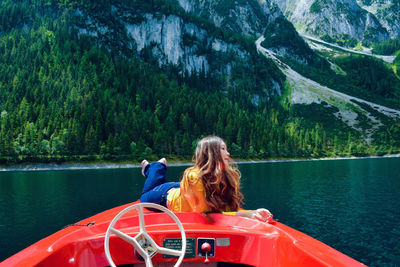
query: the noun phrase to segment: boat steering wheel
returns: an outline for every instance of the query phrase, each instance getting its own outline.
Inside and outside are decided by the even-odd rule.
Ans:
[[[109,226],[105,235],[104,246],[106,257],[108,262],[112,267],[116,267],[111,257],[109,246],[110,233],[113,233],[120,238],[131,244],[145,261],[146,267],[153,266],[151,258],[157,253],[174,256],[179,256],[178,260],[174,266],[178,267],[183,260],[186,249],[186,237],[182,223],[180,221],[176,215],[168,209],[157,204],[151,203],[139,203],[128,207],[123,210],[114,217]],[[151,208],[159,210],[169,215],[174,220],[178,227],[181,234],[182,246],[181,250],[170,249],[158,246],[148,234],[145,228],[143,208]],[[135,209],[138,210],[139,216],[139,223],[140,231],[134,238],[114,228],[114,226],[119,219],[128,212]]]

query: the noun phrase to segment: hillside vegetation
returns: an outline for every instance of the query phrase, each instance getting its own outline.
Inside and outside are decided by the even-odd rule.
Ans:
[[[70,1],[2,1],[0,8],[2,33],[0,39],[0,163],[65,161],[74,160],[113,160],[153,158],[167,155],[189,159],[197,139],[205,135],[214,134],[222,136],[228,142],[232,157],[258,159],[289,157],[320,157],[396,153],[400,147],[398,135],[400,127],[398,123],[379,132],[379,139],[370,145],[366,144],[357,131],[332,122],[318,106],[303,111],[301,107],[293,111],[281,107],[279,94],[267,99],[255,98],[248,89],[272,76],[284,79],[283,75],[267,59],[257,55],[255,48],[252,65],[244,69],[239,68],[229,77],[220,74],[213,76],[202,73],[184,77],[177,66],[159,66],[134,54],[130,56],[118,49],[124,45],[115,40],[114,49],[110,49],[110,44],[99,43],[96,37],[80,34],[72,25],[71,13],[75,12],[73,2],[78,6],[83,3]],[[391,98],[391,92],[380,91],[377,86],[378,93]],[[100,2],[89,2],[92,8],[100,8]],[[247,43],[244,38],[236,36],[239,42]],[[228,39],[231,33],[222,31]]]

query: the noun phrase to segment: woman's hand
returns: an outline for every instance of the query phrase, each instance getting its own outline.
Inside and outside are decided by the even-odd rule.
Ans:
[[[273,217],[272,213],[269,210],[262,208],[259,209],[250,211],[252,215],[251,219],[252,218],[257,219],[264,222],[268,222],[272,221]]]
[[[236,215],[259,220],[265,222],[272,222],[273,220],[273,216],[269,210],[263,208],[259,208],[261,209],[247,211],[245,212],[237,212]]]

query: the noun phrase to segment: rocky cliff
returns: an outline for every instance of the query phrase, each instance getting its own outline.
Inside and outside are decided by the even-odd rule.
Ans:
[[[192,1],[188,0],[179,0],[179,4],[185,9],[185,11],[193,13],[210,20],[218,27],[244,35],[251,36],[260,36],[264,33],[265,27],[269,24],[274,22],[276,18],[283,15],[279,9],[268,0],[254,1],[253,0],[247,1],[239,1],[203,0],[196,0]]]
[[[200,26],[190,22],[186,21],[181,17],[172,13],[168,14],[158,11],[153,11],[146,10],[142,12],[133,8],[135,7],[117,3],[110,6],[110,13],[114,20],[113,23],[101,22],[95,12],[87,10],[76,12],[77,20],[84,21],[78,27],[80,33],[92,36],[98,38],[102,44],[108,44],[112,43],[110,39],[116,38],[115,36],[118,28],[121,33],[118,37],[119,42],[122,46],[130,48],[131,56],[139,55],[143,56],[152,57],[160,66],[171,64],[181,67],[190,74],[197,72],[210,72],[210,64],[207,51],[226,52],[230,51],[243,59],[244,59],[250,54],[237,44],[228,43],[213,36]],[[228,74],[230,68],[225,68],[221,71]]]
[[[398,37],[400,33],[399,25],[399,16],[400,10],[398,1],[375,1],[367,0],[363,1],[349,0],[302,0],[298,1],[286,0],[271,0],[277,4],[285,15],[295,26],[299,32],[318,37],[327,34],[331,37],[337,39],[349,39],[353,38],[368,45],[372,43]]]
[[[396,38],[400,37],[400,1],[396,0],[361,0],[357,2],[361,8],[376,16],[382,26],[386,29],[389,34],[390,38]]]

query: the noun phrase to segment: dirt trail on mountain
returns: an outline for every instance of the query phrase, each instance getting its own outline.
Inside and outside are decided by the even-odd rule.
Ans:
[[[301,34],[302,37],[311,41],[312,41],[325,45],[337,48],[341,50],[346,51],[352,53],[370,56],[378,58],[388,63],[393,64],[394,60],[395,60],[396,56],[377,55],[372,53],[370,50],[364,51],[358,51],[356,50],[343,47],[340,46],[335,44],[331,44],[322,40],[303,34]]]
[[[263,47],[261,45],[265,38],[263,36],[256,40],[257,51],[263,55],[273,60],[287,77],[286,84],[287,88],[290,90],[289,97],[290,104],[303,104],[320,103],[324,102],[331,106],[338,107],[339,111],[333,114],[354,129],[362,133],[366,142],[370,143],[373,134],[379,127],[383,125],[380,120],[375,117],[371,113],[352,101],[355,101],[366,104],[375,110],[391,118],[400,118],[400,111],[380,105],[358,98],[336,91],[303,76],[278,59],[274,52]],[[358,116],[357,112],[364,114],[369,121],[370,128],[366,129],[359,125]]]

